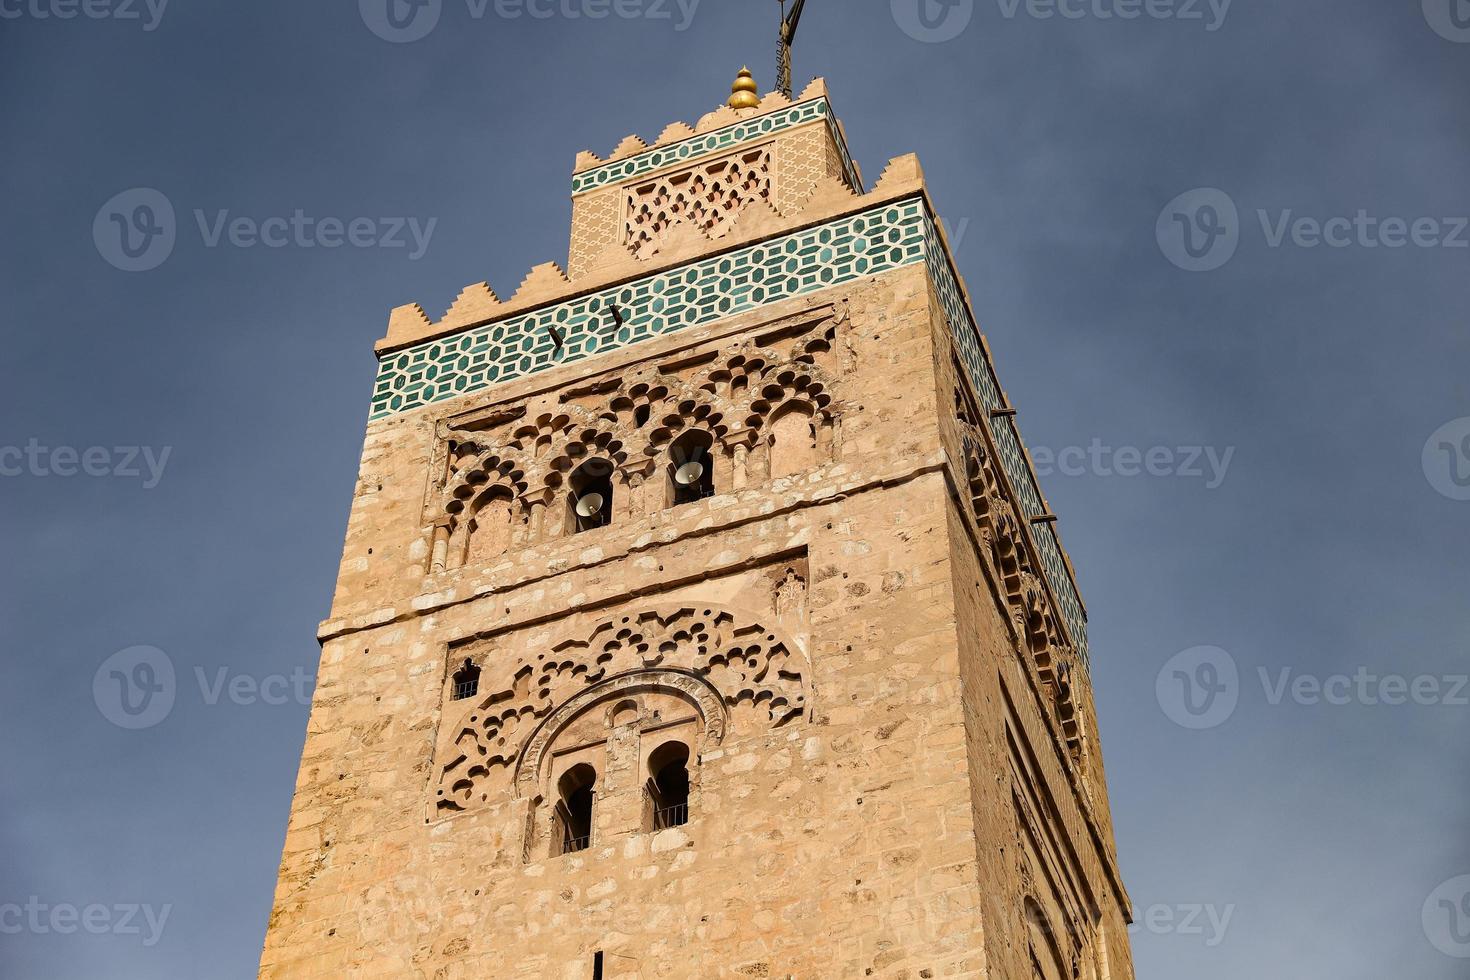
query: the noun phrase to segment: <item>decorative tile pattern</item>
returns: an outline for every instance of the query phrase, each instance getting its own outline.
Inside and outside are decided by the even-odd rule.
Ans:
[[[710,239],[721,237],[723,226],[734,218],[742,206],[757,200],[771,201],[773,144],[767,143],[741,149],[740,153],[703,162],[688,170],[677,172],[643,183],[630,185],[627,190],[625,243],[637,258],[643,259],[658,252],[663,237],[675,223],[692,223]]]
[[[388,355],[381,361],[370,414],[374,420],[482,390],[490,386],[773,303],[920,262],[927,265],[972,384],[987,411],[1007,407],[934,222],[920,198],[913,198],[695,263],[634,282]],[[1031,526],[1045,572],[1081,656],[1087,658],[1087,627],[1079,599],[1068,572],[1054,524]],[[1046,510],[1013,419],[991,421],[1002,463],[1026,518],[1042,516]],[[616,304],[624,319],[616,327],[607,305]]]
[[[578,197],[573,203],[571,238],[567,274],[574,279],[582,276],[608,248],[620,240],[620,220],[623,194],[617,188],[608,188],[598,192]]]
[[[470,393],[561,364],[573,363],[592,355],[867,276],[924,261],[924,207],[919,198],[882,207],[593,294],[388,355],[381,362],[373,399],[372,418],[376,419]],[[617,304],[624,324],[616,328],[607,304]],[[558,350],[552,330],[563,342]]]
[[[782,136],[777,143],[779,180],[776,185],[776,210],[783,214],[791,215],[810,194],[819,179],[828,176],[842,179],[845,173],[840,155],[828,132],[818,127],[808,126]]]
[[[751,139],[767,137],[818,119],[825,119],[840,149],[850,185],[860,190],[860,183],[845,144],[834,122],[829,102],[824,97],[792,106],[780,111],[759,116],[692,138],[654,149],[574,175],[572,190],[574,195],[655,171],[665,167],[739,145]]]

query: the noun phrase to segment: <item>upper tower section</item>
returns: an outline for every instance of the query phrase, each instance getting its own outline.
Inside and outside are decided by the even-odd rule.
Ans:
[[[865,195],[861,171],[852,158],[823,80],[818,78],[793,99],[777,91],[757,99],[749,71],[743,69],[729,102],[690,123],[670,123],[652,143],[634,134],[627,137],[604,158],[586,150],[577,155],[572,181],[572,224],[567,265],[551,262],[533,268],[510,297],[503,300],[487,282],[469,285],[439,321],[431,320],[417,303],[394,310],[386,337],[376,345],[381,356],[605,286],[646,275],[829,216]],[[918,180],[917,160],[907,157],[902,176]],[[386,407],[390,396],[380,392],[374,408]],[[411,399],[391,407],[412,407]],[[502,372],[489,380],[506,380]]]
[[[634,134],[626,137],[605,160],[586,150],[578,155],[573,180],[573,219],[568,273],[575,278],[602,268],[626,267],[629,259],[646,261],[658,256],[686,255],[704,250],[737,232],[737,219],[748,225],[764,217],[793,215],[822,183],[836,183],[857,194],[862,192],[862,178],[848,151],[842,127],[835,117],[824,81],[816,80],[793,101],[777,91],[759,99],[749,70],[741,70],[729,103],[701,117],[695,125],[673,122],[650,144]]]
[[[375,345],[380,360],[370,419],[386,425],[520,379],[825,291],[917,267],[926,273],[930,298],[953,340],[956,361],[975,402],[962,413],[992,447],[994,465],[971,472],[975,493],[1014,500],[1021,537],[1047,581],[1074,648],[1086,658],[1086,615],[1055,524],[993,364],[915,155],[892,159],[871,189],[865,187],[821,79],[791,99],[778,91],[757,99],[749,72],[741,72],[729,102],[691,124],[671,123],[652,144],[632,135],[604,159],[585,151],[578,155],[573,177],[570,258],[565,268],[555,261],[534,267],[506,301],[485,282],[469,285],[437,322],[415,303],[392,311],[387,336]]]

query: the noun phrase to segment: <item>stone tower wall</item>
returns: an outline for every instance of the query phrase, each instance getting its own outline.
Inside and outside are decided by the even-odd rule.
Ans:
[[[330,617],[321,627],[323,657],[262,965],[261,977],[593,978],[716,977],[960,977],[1124,980],[1132,976],[1086,658],[1084,621],[1067,566],[932,215],[916,160],[897,160],[865,194],[829,114],[811,124],[810,88],[795,107],[776,96],[742,115],[723,110],[648,145],[627,140],[610,159],[578,158],[578,208],[606,190],[631,194],[691,137],[708,142],[696,168],[732,152],[722,135],[773,114],[792,123],[781,139],[821,137],[824,172],[797,202],[778,163],[769,201],[758,173],[744,175],[758,195],[706,227],[684,218],[594,256],[574,230],[572,276],[540,266],[504,304],[485,286],[469,288],[438,324],[412,306],[393,313]],[[658,823],[653,759],[677,743],[691,750],[688,822]],[[564,805],[579,773],[596,772],[590,841],[573,849]],[[713,496],[677,505],[670,474],[691,445],[713,475]],[[585,528],[570,509],[589,473],[612,488],[606,526]]]

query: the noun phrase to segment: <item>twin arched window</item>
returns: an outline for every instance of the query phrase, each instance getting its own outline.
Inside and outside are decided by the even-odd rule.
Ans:
[[[691,753],[689,746],[679,740],[660,745],[647,759],[647,779],[644,791],[644,832],[655,832],[686,825],[690,818],[691,777],[689,768]],[[553,854],[573,854],[589,849],[594,839],[594,816],[597,798],[598,772],[590,763],[579,763],[566,771],[556,782],[556,801],[554,809]]]

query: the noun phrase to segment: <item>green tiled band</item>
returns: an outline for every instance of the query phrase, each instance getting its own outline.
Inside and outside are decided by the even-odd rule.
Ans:
[[[926,214],[925,230],[928,270],[939,294],[951,332],[974,389],[987,413],[1010,406],[1005,405],[998,380],[981,342],[979,333],[958,284],[958,280],[932,219]],[[1031,529],[1046,576],[1061,606],[1062,616],[1084,662],[1088,659],[1087,623],[1080,599],[1066,564],[1055,523],[1032,524]],[[991,425],[1003,468],[1019,499],[1020,509],[1029,520],[1047,514],[1014,417],[992,418]]]
[[[371,407],[374,420],[470,393],[532,373],[776,302],[925,260],[925,217],[923,204],[918,198],[882,207],[593,294],[387,355],[381,362]],[[618,327],[608,305],[616,304],[623,323]]]
[[[940,237],[922,199],[916,197],[698,262],[637,281],[391,354],[381,360],[370,415],[375,420],[479,391],[498,384],[787,299],[921,262],[927,265],[972,384],[987,411],[1004,407],[1000,388]],[[1086,622],[1053,524],[1031,526],[1046,576],[1059,600],[1070,634],[1085,659],[1087,652]],[[1007,419],[991,423],[1002,464],[1027,519],[1044,515],[1045,508],[1014,421]],[[609,305],[616,305],[623,322],[617,326]]]
[[[849,184],[860,191],[861,185],[844,140],[835,125],[829,102],[824,97],[792,106],[781,111],[755,117],[720,129],[601,166],[574,176],[572,189],[574,195],[656,171],[668,166],[735,146],[750,140],[775,134],[818,119],[825,120],[841,153]]]

